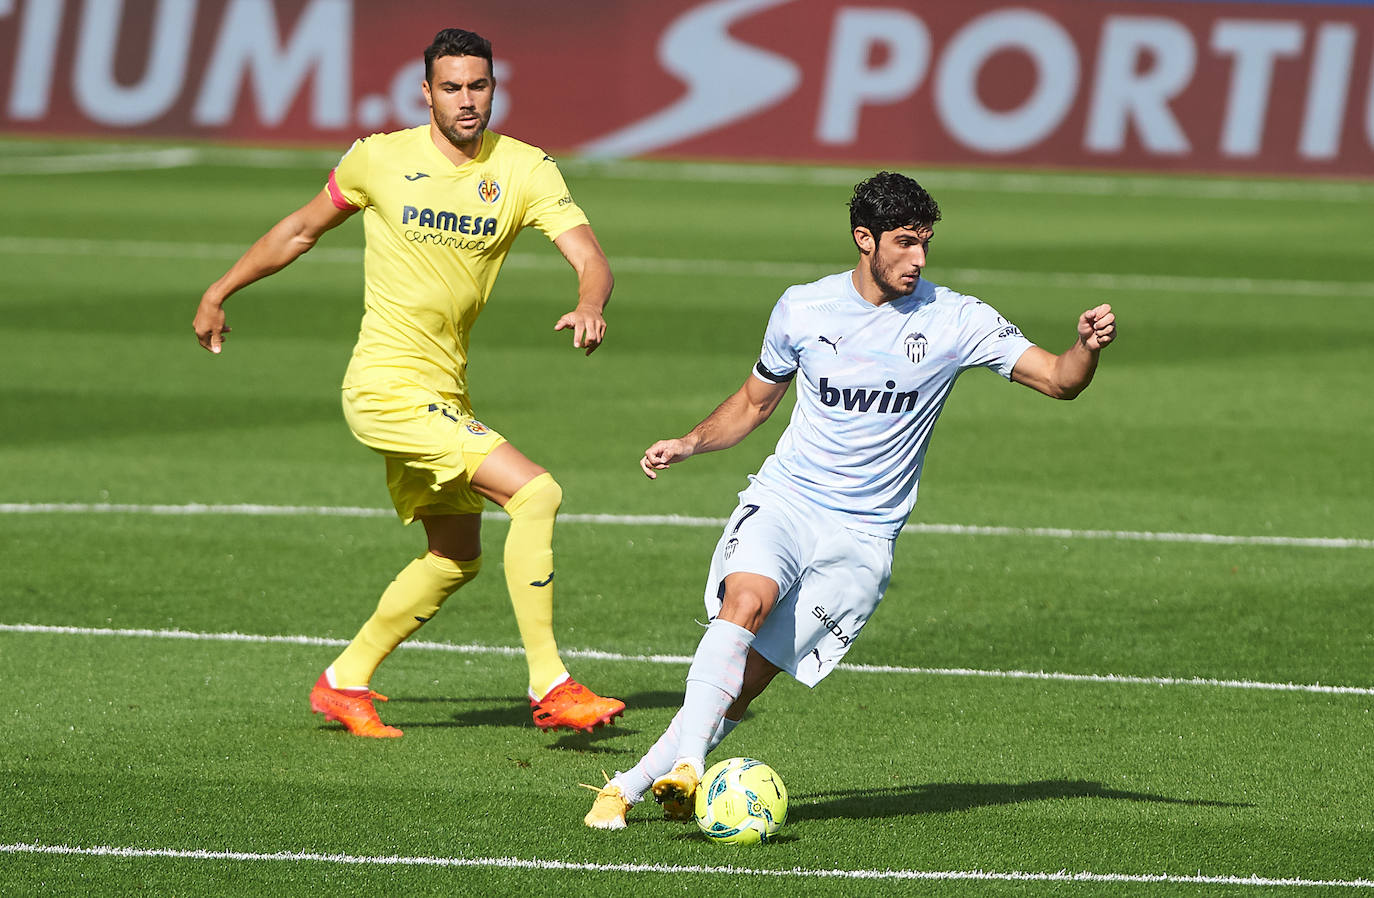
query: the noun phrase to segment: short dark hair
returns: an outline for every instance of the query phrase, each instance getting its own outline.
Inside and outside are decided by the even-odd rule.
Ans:
[[[424,52],[426,82],[432,82],[433,64],[436,59],[446,56],[472,56],[482,58],[488,62],[489,70],[493,70],[491,41],[473,32],[457,28],[448,28],[439,31]]]
[[[908,227],[915,229],[932,228],[941,217],[938,204],[920,184],[913,179],[899,173],[883,171],[857,184],[849,204],[851,231],[859,227],[866,227],[877,241],[883,232]]]

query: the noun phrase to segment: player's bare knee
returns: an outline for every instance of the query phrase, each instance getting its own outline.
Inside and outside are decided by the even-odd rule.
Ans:
[[[761,591],[747,587],[727,589],[718,617],[725,619],[756,633],[766,618],[773,604],[772,595],[766,595]]]
[[[460,564],[467,564],[475,559],[480,563],[481,549],[480,541],[475,541],[464,539],[444,539],[431,536],[428,542],[427,548],[429,554],[445,560]]]
[[[465,563],[481,555],[481,542],[480,515],[475,514],[463,515],[438,514],[432,515],[422,513],[416,516],[422,523],[426,532],[428,550],[431,554],[459,563]]]

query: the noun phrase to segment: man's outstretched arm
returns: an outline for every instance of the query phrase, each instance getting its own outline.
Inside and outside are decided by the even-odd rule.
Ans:
[[[578,275],[578,302],[576,308],[560,317],[553,330],[573,329],[573,347],[584,348],[588,356],[603,342],[606,328],[603,312],[609,301],[613,285],[613,277],[609,263],[590,226],[583,224],[572,228],[557,237],[554,243]]]
[[[1095,373],[1100,351],[1116,338],[1116,319],[1109,305],[1102,304],[1081,314],[1077,324],[1078,337],[1074,345],[1058,356],[1034,345],[1017,360],[1011,379],[1053,398],[1071,400],[1080,394],[1091,382]]]
[[[357,209],[337,209],[326,188],[299,209],[284,218],[253,244],[228,271],[204,292],[192,324],[201,346],[214,353],[219,353],[224,337],[231,329],[227,327],[223,304],[236,291],[283,268],[310,249],[324,232],[340,224]]]
[[[770,383],[750,375],[740,389],[726,400],[686,435],[678,439],[660,440],[648,448],[640,462],[642,470],[650,479],[656,479],[657,471],[667,469],[672,463],[683,460],[695,454],[733,447],[768,419],[787,391],[791,381]]]

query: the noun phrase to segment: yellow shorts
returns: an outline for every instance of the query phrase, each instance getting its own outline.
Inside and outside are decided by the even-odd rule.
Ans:
[[[492,451],[507,440],[475,419],[465,401],[456,395],[398,382],[347,387],[343,392],[343,406],[347,423],[357,439],[385,457],[388,487],[397,513],[405,524],[414,520],[417,510],[425,507],[438,514],[481,513],[486,500],[469,486],[471,476]]]

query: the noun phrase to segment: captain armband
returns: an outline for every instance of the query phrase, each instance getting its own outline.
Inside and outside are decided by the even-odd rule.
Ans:
[[[794,379],[796,371],[794,370],[785,374],[774,374],[764,367],[762,360],[755,365],[755,372],[759,378],[774,384],[788,383]]]

